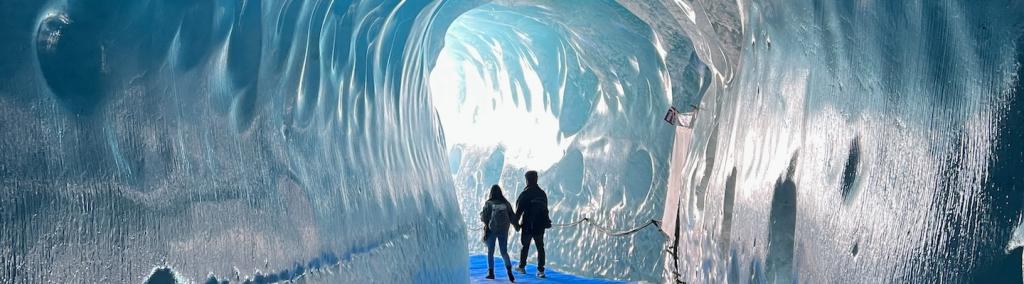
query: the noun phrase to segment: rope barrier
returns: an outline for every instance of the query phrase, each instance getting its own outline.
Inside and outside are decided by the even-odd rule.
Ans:
[[[581,223],[589,220],[589,219],[585,217],[576,221],[568,223],[560,224],[552,224],[552,228],[560,228],[573,226],[577,225]]]
[[[615,232],[608,228],[599,224],[598,224],[587,218],[583,218],[586,220],[593,226],[599,230],[610,236],[623,236],[635,233],[653,224],[657,224],[657,220],[651,220],[639,226],[625,231]]]
[[[607,235],[615,237],[633,234],[638,232],[649,226],[654,225],[663,236],[671,237],[660,228],[662,224],[660,220],[652,219],[643,224],[627,230],[615,232],[607,227],[597,223],[594,220],[587,217],[582,218],[569,223],[564,223],[552,224],[551,229],[573,227],[584,223],[584,222],[588,223],[599,231]],[[677,284],[685,284],[687,283],[681,280],[682,276],[674,265],[674,269],[671,270],[672,276]],[[676,256],[678,252],[674,246],[668,246],[663,248],[663,252]],[[469,229],[472,230],[482,230],[484,226],[480,226]]]

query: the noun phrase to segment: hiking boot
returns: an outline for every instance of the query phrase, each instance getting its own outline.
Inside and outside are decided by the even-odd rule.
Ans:
[[[510,267],[506,267],[507,275],[509,279],[509,281],[513,283],[515,282],[515,278],[513,274],[512,268]]]
[[[540,278],[546,278],[546,276],[544,272],[545,271],[538,271],[537,273],[537,277]]]
[[[522,274],[526,274],[525,268],[523,267],[518,267],[514,270],[517,272]]]

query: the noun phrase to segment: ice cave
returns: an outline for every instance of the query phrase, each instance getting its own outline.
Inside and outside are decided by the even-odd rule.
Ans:
[[[543,187],[551,226],[544,234],[548,275],[539,274],[538,257],[530,250],[526,272],[515,275],[522,283],[1024,283],[1024,77],[1024,0],[917,0],[227,0],[0,0],[0,283],[503,283],[505,271],[487,280],[481,211],[494,184],[513,204],[533,186]],[[523,231],[508,234],[509,252],[518,265]],[[529,170],[539,173],[535,185],[523,179]]]

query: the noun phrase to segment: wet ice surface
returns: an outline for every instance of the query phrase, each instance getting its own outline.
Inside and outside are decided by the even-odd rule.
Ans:
[[[527,168],[540,169],[558,224],[588,217],[613,228],[625,228],[654,219],[671,220],[673,243],[652,229],[622,238],[608,238],[591,228],[560,229],[549,234],[551,267],[581,275],[657,281],[679,276],[689,282],[1021,282],[1022,125],[1021,70],[1024,59],[1024,9],[1020,1],[631,1],[468,1],[59,1],[11,0],[0,5],[0,233],[0,283],[136,283],[165,267],[187,281],[305,279],[310,282],[466,282],[467,252],[481,247],[466,240],[487,185],[501,182],[513,200]],[[508,145],[450,132],[442,122],[499,123],[508,115],[528,130],[488,132]],[[669,104],[684,108],[691,103],[702,107],[692,134],[675,133],[657,120]],[[435,67],[472,79],[473,87],[430,94]],[[675,245],[678,258],[665,259],[664,245]],[[461,57],[471,63],[451,66],[446,60]],[[472,27],[457,21],[475,18]]]
[[[693,76],[673,85],[668,74],[664,45],[680,43],[659,41],[646,24],[612,1],[588,1],[586,6],[571,2],[521,1],[504,5],[490,4],[468,11],[453,22],[431,77],[432,94],[444,131],[461,208],[468,227],[479,227],[479,211],[491,184],[500,184],[513,204],[525,185],[523,174],[528,170],[540,171],[540,186],[547,191],[553,223],[569,223],[586,217],[613,230],[625,230],[658,218],[662,211],[673,128],[660,120],[660,116],[675,98],[688,104],[704,79],[705,69],[699,61],[689,62],[692,51],[677,47],[674,56],[687,58]],[[592,226],[551,229],[544,236],[548,243],[548,261],[554,266],[579,275],[660,282],[664,236],[653,227],[622,237],[610,237]],[[482,244],[470,241],[471,251],[483,252]],[[477,230],[468,230],[470,240],[477,237]]]
[[[421,2],[401,6],[388,2],[222,2],[122,1],[104,2],[16,1],[3,11],[2,57],[0,167],[3,193],[2,269],[3,282],[136,282],[166,266],[186,280],[229,279],[234,281],[301,278],[316,281],[464,281],[465,232],[444,158],[444,142],[426,90],[427,71],[439,51],[447,23],[479,2],[461,1],[435,5]],[[644,119],[668,101],[660,54],[650,45],[641,52],[616,56],[617,63],[586,63],[590,70],[580,70],[581,59],[566,59],[561,69],[575,76],[545,89],[566,89],[557,95],[533,95],[539,113],[558,112],[557,133],[546,138],[561,146],[567,135],[587,139],[583,147],[571,145],[558,183],[544,181],[564,208],[585,208],[574,215],[555,215],[560,223],[585,214],[617,228],[655,217],[661,202],[658,191],[668,131],[655,136],[655,119],[610,135],[600,135],[600,123],[587,122],[590,115],[614,114],[616,119]],[[657,277],[661,238],[655,231],[613,243],[637,265],[608,256],[586,257],[577,251],[596,250],[611,240],[582,231],[564,231],[562,253],[552,253],[552,264],[597,274],[622,275],[641,269],[640,278]],[[639,190],[628,190],[620,180],[584,179],[584,162],[595,165],[601,175],[634,166],[627,180]],[[633,46],[600,46],[573,39],[585,60],[598,59]],[[634,19],[628,26],[604,25],[626,39],[653,40]],[[593,40],[602,30],[590,29],[578,36]],[[634,214],[617,214],[631,209],[625,203],[646,206]],[[582,28],[589,19],[584,13],[571,25]],[[625,93],[647,88],[656,90],[638,97]],[[584,198],[559,198],[560,191]],[[628,165],[612,159],[621,154]],[[537,82],[518,83],[519,89]]]
[[[316,282],[465,282],[466,244],[453,186],[448,178],[439,126],[423,88],[412,79],[426,77],[425,59],[416,50],[430,50],[441,42],[407,40],[408,36],[434,33],[423,21],[411,21],[418,13],[434,13],[437,7],[421,2],[402,6],[408,10],[380,16],[373,11],[397,10],[397,3],[362,1],[348,5],[311,1],[4,1],[0,21],[0,161],[0,283],[139,283],[158,267],[167,267],[186,281],[202,282],[211,277],[236,282],[301,278]],[[413,52],[382,54],[376,50],[401,50],[407,47]]]
[[[667,271],[679,270],[682,279],[691,282],[918,282],[1021,283],[1021,255],[1010,237],[1020,218],[1024,192],[1020,177],[1022,138],[1019,133],[1021,117],[1022,18],[1018,15],[1024,8],[1018,2],[980,4],[966,1],[836,2],[793,1],[782,3],[696,1],[682,5],[667,14],[684,13],[689,9],[725,24],[704,26],[700,18],[682,28],[720,39],[710,40],[693,39],[695,43],[736,43],[716,46],[736,52],[733,59],[709,63],[715,72],[730,80],[720,81],[706,93],[687,153],[672,162],[683,170],[670,172],[670,185],[675,181],[665,218],[678,215],[679,259],[667,263]],[[731,31],[720,26],[742,26]]]

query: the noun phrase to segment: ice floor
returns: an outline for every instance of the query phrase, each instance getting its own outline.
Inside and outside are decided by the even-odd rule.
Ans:
[[[526,268],[527,274],[516,274],[516,283],[624,283],[626,282],[586,278],[560,272],[551,268],[546,269],[547,278],[543,279],[536,278],[536,265],[531,263]],[[477,254],[469,256],[469,270],[471,283],[508,283],[507,277],[503,267],[503,261],[500,256],[495,256],[495,265],[496,269],[495,273],[496,279],[492,280],[485,278],[487,271],[487,266],[486,255]],[[513,266],[517,265],[518,261],[513,260]]]

